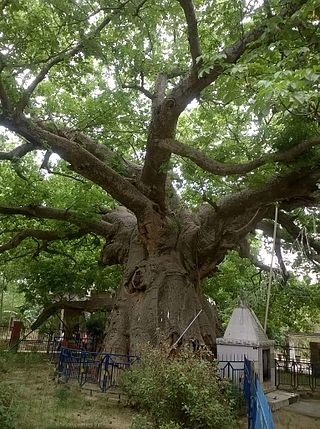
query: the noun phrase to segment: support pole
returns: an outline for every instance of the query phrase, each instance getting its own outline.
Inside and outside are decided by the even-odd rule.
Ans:
[[[277,201],[275,208],[274,231],[273,229],[273,242],[272,247],[271,260],[269,274],[269,278],[267,292],[267,298],[265,316],[264,326],[264,330],[266,333],[269,308],[270,298],[272,281],[273,271],[273,266],[275,250],[276,236],[277,232],[278,212],[278,203]]]
[[[188,325],[180,336],[174,344],[173,343],[172,349],[176,347],[179,342],[195,321],[201,313],[203,310],[201,309]]]

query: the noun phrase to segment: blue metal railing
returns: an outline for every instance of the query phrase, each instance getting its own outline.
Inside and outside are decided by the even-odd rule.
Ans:
[[[58,369],[59,377],[63,377],[66,382],[70,379],[77,379],[81,388],[87,383],[91,383],[97,385],[103,393],[112,388],[118,387],[121,376],[124,370],[130,367],[135,362],[139,360],[138,356],[117,354],[113,354],[102,352],[91,352],[83,350],[62,347],[60,353],[58,365]]]
[[[248,423],[248,429],[274,429],[274,424],[271,410],[267,400],[260,383],[258,376],[254,372],[253,367],[253,363],[247,359],[245,359],[244,366],[245,372],[244,389],[245,397],[247,405]]]

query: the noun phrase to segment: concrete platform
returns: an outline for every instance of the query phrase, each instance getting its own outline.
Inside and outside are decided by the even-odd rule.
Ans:
[[[289,410],[290,412],[318,419],[319,418],[320,420],[320,401],[316,399],[310,400],[300,400],[297,402],[289,406],[284,408],[284,410]]]
[[[288,392],[280,390],[274,390],[265,394],[272,411],[275,411],[288,406],[292,404],[297,402],[299,399],[299,395],[295,393]]]

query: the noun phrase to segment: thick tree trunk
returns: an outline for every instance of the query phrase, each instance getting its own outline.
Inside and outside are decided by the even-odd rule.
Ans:
[[[205,344],[214,351],[215,345],[216,320],[214,307],[207,302],[201,291],[199,283],[193,279],[197,277],[189,274],[179,261],[179,254],[174,253],[154,257],[141,261],[137,266],[132,275],[125,280],[118,293],[118,297],[111,316],[104,345],[104,349],[108,351],[127,354],[133,354],[138,353],[142,346],[148,343],[154,347],[164,343],[172,346],[199,311],[203,310],[199,316],[181,339],[184,344],[189,343],[191,347],[196,347],[201,344]]]

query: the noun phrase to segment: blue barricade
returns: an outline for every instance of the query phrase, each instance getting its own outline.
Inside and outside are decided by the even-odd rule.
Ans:
[[[71,378],[73,379],[77,379],[81,387],[82,387],[87,383],[97,384],[103,393],[109,389],[118,387],[122,372],[140,359],[136,356],[130,355],[114,354],[103,352],[91,352],[83,350],[62,347],[60,353],[58,368],[59,376],[64,378],[66,382]]]
[[[254,373],[253,364],[252,362],[245,358],[244,367],[245,371],[244,390],[245,397],[247,406],[248,422],[248,429],[274,429],[274,424],[271,410],[268,403],[258,378],[257,374]]]

